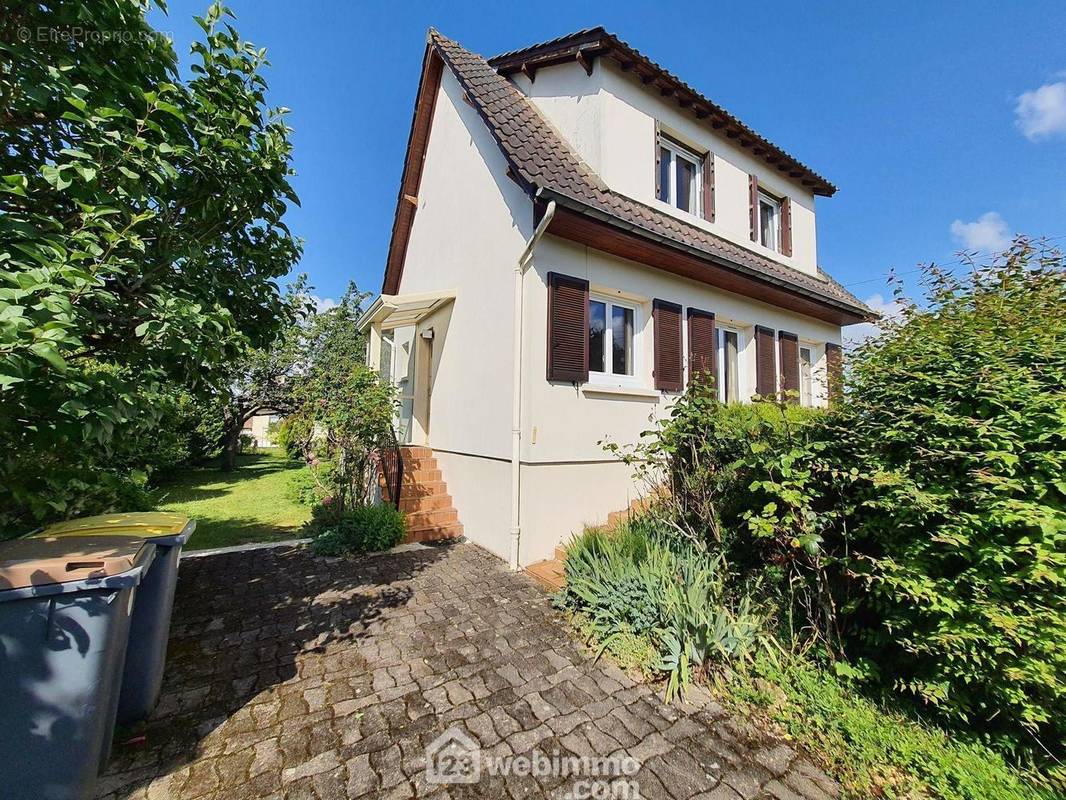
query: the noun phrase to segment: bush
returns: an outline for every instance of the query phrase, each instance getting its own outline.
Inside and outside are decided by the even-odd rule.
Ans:
[[[883,336],[858,352],[851,362],[849,399],[836,414],[835,430],[855,460],[845,465],[863,471],[850,530],[858,556],[849,561],[866,589],[852,609],[857,630],[852,646],[883,664],[894,685],[951,718],[978,726],[1013,749],[1027,750],[1037,737],[1060,760],[1066,754],[1066,446],[1066,273],[1061,255],[1037,252],[1022,239],[1002,256],[958,279],[930,268],[925,276],[930,289],[927,307],[907,306],[900,319],[889,323]]]
[[[317,473],[305,468],[292,472],[290,476],[286,494],[292,501],[304,506],[313,507],[322,503],[327,495],[327,491],[319,477],[324,473],[328,476],[329,464],[321,464]]]
[[[905,304],[899,319],[885,321],[882,334],[849,356],[847,396],[829,412],[801,412],[770,402],[743,409],[725,408],[696,386],[677,405],[655,440],[635,454],[649,477],[666,476],[670,491],[665,507],[677,524],[725,558],[729,571],[779,605],[779,629],[790,636],[809,635],[832,654],[852,660],[848,668],[914,699],[944,720],[979,732],[1021,760],[1040,759],[1053,780],[1064,779],[1058,764],[1066,754],[1066,347],[1066,273],[1061,255],[1038,252],[1021,239],[1008,252],[959,279],[927,267],[925,305]]]
[[[312,542],[313,551],[321,555],[338,556],[354,553],[383,551],[395,546],[403,539],[406,529],[406,522],[403,514],[390,505],[382,504],[357,507],[335,514],[328,503],[314,508],[311,524],[312,530],[318,531]]]
[[[678,542],[646,520],[625,524],[616,532],[588,530],[568,545],[565,563],[566,584],[557,601],[559,605],[581,616],[582,624],[599,643],[601,653],[617,642],[628,652],[640,652],[640,639],[647,642],[646,652],[655,652],[656,659],[643,668],[667,674],[666,698],[683,693],[696,675],[747,657],[758,637],[762,621],[750,611],[746,599],[732,604],[726,594],[720,558],[713,557],[684,542]]]

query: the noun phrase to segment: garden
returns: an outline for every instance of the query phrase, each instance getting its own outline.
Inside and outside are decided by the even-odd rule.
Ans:
[[[241,38],[228,9],[216,2],[197,20],[203,36],[192,44],[188,77],[182,73],[172,42],[150,26],[144,2],[27,4],[0,17],[0,177],[0,539],[16,537],[54,521],[104,512],[169,508],[205,515],[193,548],[293,536],[313,514],[312,533],[334,530],[371,499],[370,459],[393,410],[391,394],[362,363],[366,346],[355,325],[366,295],[352,287],[336,307],[319,309],[305,277],[292,275],[304,244],[288,227],[285,213],[299,200],[291,185],[293,151],[286,109],[267,104],[266,51]],[[261,413],[277,413],[305,426],[293,460],[241,454],[241,434],[247,420]],[[71,43],[62,37],[38,41],[17,33],[38,30],[126,31],[142,46],[116,46],[104,37]],[[315,510],[277,494],[288,473],[312,473],[324,507]]]
[[[789,396],[742,406],[723,406],[709,385],[695,385],[637,448],[606,447],[630,462],[649,488],[649,508],[614,531],[586,530],[567,547],[566,585],[555,601],[596,648],[662,682],[667,698],[700,681],[715,686],[725,701],[809,747],[852,797],[1036,798],[1060,796],[1066,784],[1064,737],[1066,714],[1066,350],[1066,272],[1061,254],[1021,238],[1005,253],[973,264],[961,277],[930,266],[924,269],[926,296],[919,304],[898,296],[903,311],[848,357],[845,386],[827,410],[800,409]]]

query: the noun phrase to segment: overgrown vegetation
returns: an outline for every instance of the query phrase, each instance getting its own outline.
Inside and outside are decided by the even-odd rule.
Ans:
[[[626,524],[610,534],[590,528],[568,545],[565,566],[566,584],[558,599],[559,606],[582,616],[583,624],[603,649],[613,646],[618,650],[654,652],[656,660],[644,666],[667,674],[666,695],[668,699],[679,693],[707,669],[747,658],[755,646],[763,622],[751,611],[746,597],[735,602],[727,596],[722,558],[712,556],[687,542],[677,542],[650,524]]]
[[[765,652],[760,653],[749,668],[732,674],[720,682],[723,697],[730,698],[735,710],[747,716],[762,714],[801,746],[812,749],[841,784],[846,797],[862,800],[873,797],[940,798],[947,800],[1050,800],[1057,796],[1051,789],[1040,789],[1004,761],[1003,756],[989,747],[911,718],[888,704],[865,697],[857,686],[800,657]]]
[[[1062,256],[1020,239],[1007,251],[957,278],[931,265],[923,271],[927,294],[921,306],[900,296],[901,314],[882,323],[882,333],[850,354],[845,396],[826,412],[798,409],[787,399],[739,407],[722,407],[709,386],[695,385],[676,403],[668,420],[635,450],[621,452],[650,483],[658,527],[716,559],[726,603],[750,595],[766,611],[767,627],[784,649],[810,651],[829,661],[836,674],[970,739],[994,748],[1018,768],[1048,784],[1063,786],[1066,730],[1066,353],[1066,276]],[[898,760],[898,767],[930,783],[930,791],[944,797],[989,797],[964,783],[914,771],[913,760]],[[970,770],[961,754],[955,763],[938,762],[945,772]],[[975,769],[974,777],[998,782],[1001,771]],[[784,683],[807,673],[791,671],[779,675]],[[796,702],[802,713],[815,705]]]
[[[400,543],[406,531],[404,515],[389,504],[381,504],[358,506],[339,513],[333,511],[330,507],[332,503],[328,502],[315,508],[310,526],[311,530],[317,531],[312,542],[312,549],[320,555],[338,556],[359,553],[384,551]]]
[[[55,518],[113,508],[133,509],[151,470],[171,463],[177,454],[159,445],[155,432],[168,426],[169,397],[204,400],[229,383],[234,362],[251,348],[267,347],[294,317],[278,283],[299,259],[300,244],[283,223],[287,204],[297,201],[289,183],[292,149],[283,109],[266,106],[265,52],[240,39],[217,3],[199,21],[205,37],[193,44],[192,78],[182,80],[171,42],[146,22],[147,1],[134,0],[94,3],[60,1],[6,4],[0,22],[0,527],[6,536]],[[82,34],[121,31],[131,42]]]

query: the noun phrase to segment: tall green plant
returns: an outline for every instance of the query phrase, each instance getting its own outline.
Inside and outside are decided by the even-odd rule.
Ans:
[[[376,486],[378,450],[391,436],[396,403],[395,386],[379,379],[365,364],[365,339],[357,324],[365,297],[352,284],[337,306],[313,316],[305,333],[305,372],[296,381],[293,389],[296,411],[287,423],[286,445],[310,456],[312,468],[328,493],[330,507],[337,515],[370,502]],[[327,463],[329,470],[320,470],[318,465]]]
[[[266,106],[265,52],[240,39],[217,3],[200,22],[205,38],[193,44],[192,78],[181,80],[172,44],[146,22],[147,1],[88,2],[9,3],[0,17],[0,477],[0,529],[7,530],[78,511],[96,475],[119,476],[110,463],[114,442],[159,419],[148,398],[175,385],[194,389],[226,382],[231,362],[250,346],[266,346],[289,319],[277,282],[299,258],[300,245],[282,221],[288,204],[297,200],[289,184],[292,150],[283,110]],[[103,32],[123,32],[123,39],[97,35]]]
[[[925,306],[906,303],[899,317],[886,322],[883,334],[852,356],[847,401],[838,412],[836,431],[869,476],[850,534],[861,555],[850,562],[868,589],[854,613],[863,626],[856,643],[890,668],[895,685],[948,715],[1005,737],[1012,747],[1051,751],[1063,758],[1066,722],[1066,347],[1066,271],[1062,256],[1020,239],[1003,255],[975,264],[960,278],[931,266],[924,271],[929,294]]]

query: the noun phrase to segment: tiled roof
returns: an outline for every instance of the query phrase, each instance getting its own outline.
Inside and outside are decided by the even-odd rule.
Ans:
[[[732,140],[734,144],[751,152],[754,157],[803,184],[819,195],[832,196],[836,191],[836,187],[812,169],[749,127],[736,117],[638,50],[600,26],[585,29],[487,59],[491,66],[505,76],[525,69],[534,75],[538,65],[545,66],[576,58],[579,52],[587,65],[594,58],[611,57],[626,70],[630,70],[646,84],[658,88],[664,96],[669,95],[692,114]]]
[[[639,229],[655,239],[665,240],[737,270],[866,317],[873,316],[873,312],[823,271],[816,277],[785,266],[668,214],[613,191],[588,167],[515,85],[490,66],[485,59],[431,29],[428,40],[450,68],[499,145],[518,180],[530,190],[542,189],[566,205],[574,205],[630,227]]]

